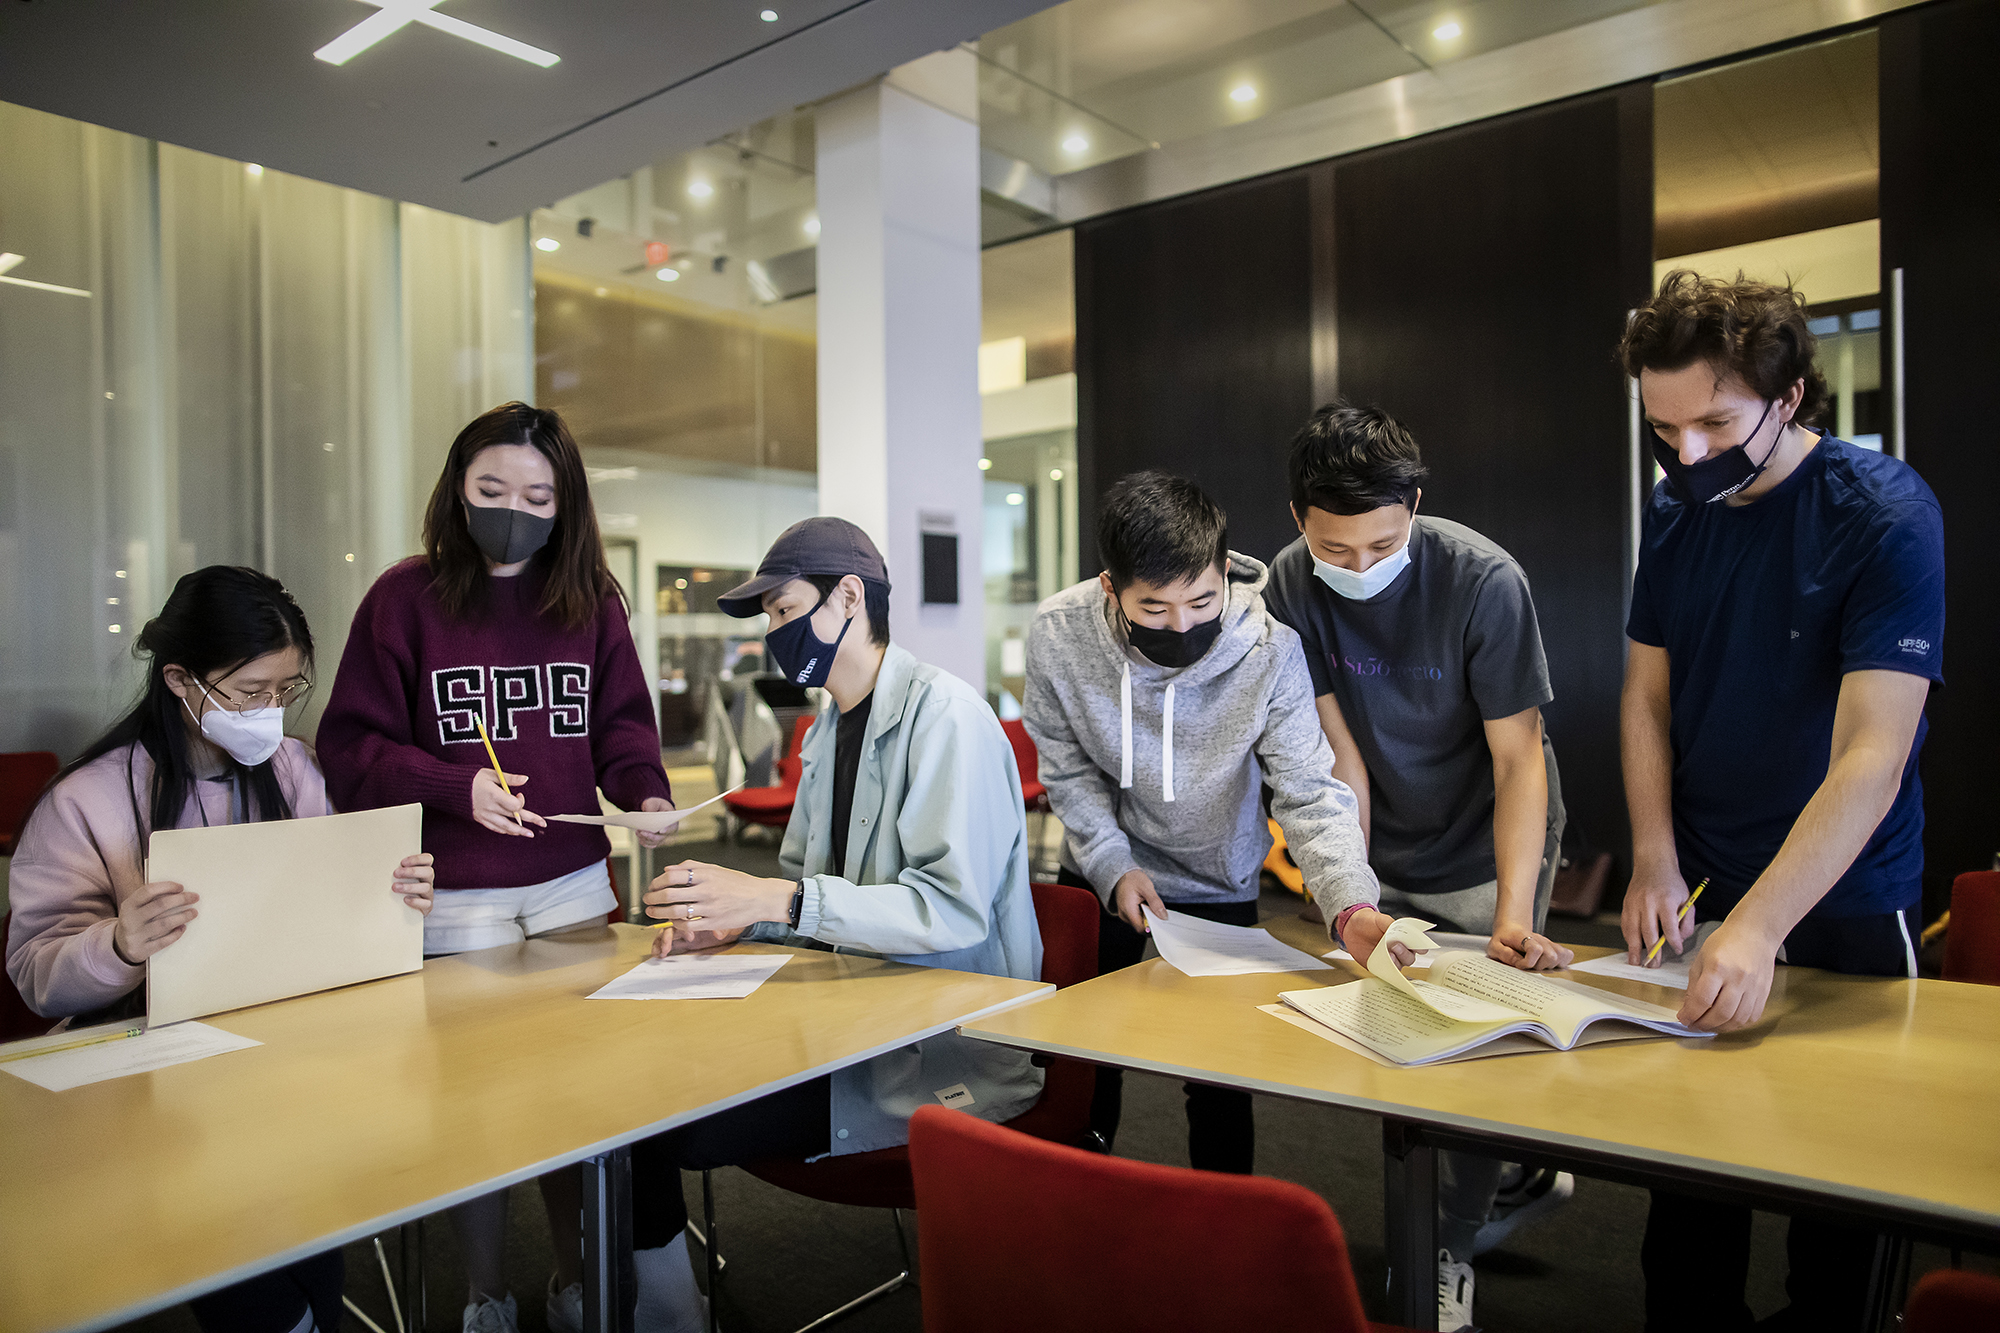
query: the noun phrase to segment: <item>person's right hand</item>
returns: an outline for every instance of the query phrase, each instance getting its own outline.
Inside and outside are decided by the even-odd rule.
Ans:
[[[683,923],[660,928],[655,933],[651,956],[655,958],[664,958],[672,954],[682,954],[722,947],[734,943],[744,932],[744,928],[715,931],[707,931],[689,927]]]
[[[498,774],[491,768],[481,768],[476,771],[472,784],[471,800],[474,820],[488,830],[510,836],[534,837],[531,832],[514,821],[517,813],[523,822],[546,828],[546,820],[526,809],[525,798],[511,794],[501,786]],[[526,775],[506,774],[508,786],[517,789],[530,780]]]
[[[135,966],[168,946],[183,934],[187,923],[199,914],[192,906],[200,896],[174,882],[147,883],[120,905],[113,934],[113,948],[122,961]]]
[[[1635,865],[1621,913],[1621,929],[1628,948],[1628,963],[1643,966],[1647,951],[1663,936],[1676,955],[1680,955],[1693,932],[1692,925],[1684,935],[1678,916],[1679,909],[1689,896],[1689,890],[1677,866],[1654,867]]]
[[[1149,876],[1140,869],[1134,868],[1123,875],[1114,887],[1113,905],[1117,915],[1136,931],[1150,934],[1150,927],[1141,911],[1142,905],[1153,918],[1164,919],[1168,911],[1159,897]]]

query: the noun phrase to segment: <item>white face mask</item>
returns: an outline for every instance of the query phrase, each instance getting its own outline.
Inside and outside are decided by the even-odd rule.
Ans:
[[[217,703],[198,679],[197,685],[214,706],[198,718],[198,726],[203,737],[227,752],[235,761],[247,767],[256,767],[271,758],[283,741],[285,714],[281,707],[269,706],[250,713],[233,712]]]
[[[1315,574],[1336,594],[1356,601],[1366,601],[1389,587],[1411,563],[1410,544],[1409,540],[1395,553],[1380,560],[1366,570],[1358,572],[1327,563],[1313,555]]]

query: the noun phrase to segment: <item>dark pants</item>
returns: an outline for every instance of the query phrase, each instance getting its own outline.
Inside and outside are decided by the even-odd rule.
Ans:
[[[1191,1166],[1205,1170],[1251,1175],[1254,1163],[1254,1123],[1251,1097],[1249,1093],[1190,1082],[1184,1085]],[[1100,975],[1140,963],[1147,938],[1112,913],[1100,918],[1098,965]],[[1098,1067],[1090,1126],[1108,1145],[1114,1143],[1122,1112],[1122,1069],[1110,1066]],[[1259,916],[1255,899],[1228,903],[1167,903],[1172,910],[1228,925],[1255,926]],[[1066,868],[1059,875],[1059,883],[1086,888],[1090,885]]]
[[[806,1159],[828,1153],[830,1146],[830,1078],[823,1076],[633,1144],[633,1249],[653,1249],[669,1244],[686,1225],[687,1217],[680,1175],[681,1170],[709,1170],[770,1157]]]
[[[1744,1296],[1749,1263],[1751,1210],[1742,1206],[1714,1203],[1654,1190],[1641,1255],[1646,1282],[1646,1333],[1679,1333],[1683,1330],[1723,1333],[1755,1327]],[[1878,1237],[1869,1231],[1797,1217],[1789,1223],[1787,1242],[1789,1307],[1763,1326],[1831,1333],[1860,1330]],[[1910,925],[1902,912],[1883,915],[1801,922],[1785,940],[1786,962],[1854,975],[1910,976]]]
[[[192,1300],[188,1305],[203,1333],[291,1333],[310,1305],[316,1327],[323,1333],[338,1333],[343,1319],[344,1258],[337,1248]]]

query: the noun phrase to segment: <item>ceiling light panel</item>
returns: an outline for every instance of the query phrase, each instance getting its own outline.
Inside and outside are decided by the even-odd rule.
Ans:
[[[443,0],[360,0],[377,7],[377,11],[313,53],[316,59],[339,67],[412,23],[421,24],[544,68],[557,64],[560,58],[553,53],[436,11]]]

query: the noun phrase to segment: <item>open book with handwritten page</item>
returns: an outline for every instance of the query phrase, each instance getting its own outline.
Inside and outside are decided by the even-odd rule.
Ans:
[[[1358,1046],[1384,1063],[1409,1066],[1547,1049],[1567,1050],[1596,1042],[1653,1036],[1704,1037],[1713,1035],[1682,1026],[1671,1010],[1570,980],[1528,973],[1471,952],[1429,949],[1423,923],[1399,919],[1369,959],[1369,978],[1336,986],[1280,993],[1283,1006],[1266,1006],[1266,1010],[1308,1029],[1322,1028],[1342,1045]],[[1386,945],[1392,940],[1429,955],[1429,980],[1413,980],[1400,973]]]

